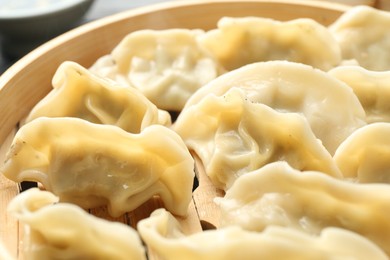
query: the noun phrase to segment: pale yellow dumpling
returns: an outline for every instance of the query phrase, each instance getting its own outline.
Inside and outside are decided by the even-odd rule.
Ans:
[[[4,166],[0,167],[0,172],[10,179],[17,182],[28,181],[35,181],[41,183],[48,190],[59,196],[61,201],[74,203],[84,208],[92,208],[107,205],[109,213],[113,216],[119,216],[136,208],[155,195],[159,196],[168,210],[177,215],[186,215],[191,198],[194,173],[194,161],[183,141],[175,132],[163,126],[153,125],[146,128],[139,134],[129,133],[115,126],[96,124],[77,118],[49,118],[41,117],[30,122],[22,127],[17,133],[7,154]]]
[[[92,71],[98,74],[112,79],[124,85],[136,88],[140,91],[160,109],[176,111],[180,111],[189,97],[198,89],[205,84],[219,75],[223,71],[211,53],[198,44],[197,38],[205,32],[201,30],[175,29],[169,29],[167,30],[141,30],[133,32],[126,36],[114,49],[110,55],[103,57],[94,64],[91,68]]]
[[[95,123],[115,125],[131,133],[139,133],[146,127],[150,125],[157,124],[168,126],[171,124],[171,118],[168,112],[159,109],[152,103],[140,92],[136,89],[123,87],[113,81],[101,78],[95,75],[80,65],[74,62],[64,62],[58,68],[52,80],[53,90],[36,105],[29,114],[26,120],[28,122],[39,117],[77,117]]]
[[[370,70],[381,71],[390,70],[390,32],[388,29],[390,26],[390,13],[388,12],[371,7],[362,5],[351,8],[336,20],[329,28],[331,32],[334,36],[341,48],[343,60],[356,60],[360,66]]]
[[[336,79],[325,72],[303,64],[284,61],[270,61],[251,64],[225,74],[212,81],[194,94],[188,101],[183,111],[198,103],[205,97],[210,94],[222,96],[230,89],[234,87],[242,89],[247,99],[252,102],[264,104],[280,112],[294,112],[303,115],[308,121],[313,132],[332,155],[341,142],[355,130],[366,124],[364,110],[357,97],[349,86]]]
[[[389,220],[390,204],[390,186],[386,184],[358,184],[334,178],[322,173],[313,171],[299,171],[292,168],[285,162],[276,162],[267,165],[260,169],[241,176],[227,192],[224,198],[219,198],[217,202],[221,208],[221,226],[238,225],[247,230],[261,231],[272,225],[282,226],[304,231],[310,234],[320,234],[323,229],[329,227],[339,227],[355,232],[373,241],[390,257],[390,224]]]
[[[385,183],[390,184],[390,123],[373,123],[357,130],[343,142],[337,150],[334,156],[334,160],[345,178],[351,179],[356,182],[367,183]]]
[[[210,95],[206,96],[198,103],[185,109],[179,116],[174,125],[174,129],[183,139],[187,146],[199,156],[207,174],[215,186],[226,191],[238,177],[274,161],[287,161],[295,168],[303,170],[319,170],[336,177],[341,176],[330,154],[312,132],[306,119],[298,113],[281,113],[263,104],[253,103],[245,94],[243,89],[233,88],[221,96]]]
[[[284,22],[260,17],[224,17],[218,21],[218,28],[210,31],[200,37],[200,42],[214,54],[227,71],[232,70],[254,62],[276,60],[287,60],[307,64],[323,70],[327,70],[339,64],[341,57],[340,48],[333,36],[326,27],[311,19],[298,19]]]
[[[160,209],[153,212],[151,217],[140,221],[137,228],[146,244],[157,256],[163,259],[176,259],[197,260],[201,259],[220,260],[228,259],[232,260],[251,259],[255,260],[262,259],[298,259],[302,260],[325,259],[353,259],[357,260],[376,259],[387,259],[385,253],[376,245],[367,239],[353,232],[337,228],[326,228],[317,236],[309,235],[293,229],[274,226],[266,228],[263,232],[255,232],[247,231],[237,226],[228,227],[216,230],[209,230],[187,236],[181,232],[179,223],[169,212]]]
[[[359,66],[340,66],[329,71],[330,75],[344,82],[349,85],[358,98],[364,109],[366,114],[366,123],[383,122],[390,122],[390,71],[373,71],[365,69]]]
[[[8,206],[8,212],[19,220],[24,226],[24,241],[19,245],[23,247],[25,259],[33,260],[52,259],[73,259],[127,259],[142,260],[146,259],[145,251],[138,233],[130,227],[123,224],[101,219],[90,214],[75,205],[67,203],[58,203],[59,198],[47,191],[41,191],[35,188],[26,191],[18,195],[12,200]]]

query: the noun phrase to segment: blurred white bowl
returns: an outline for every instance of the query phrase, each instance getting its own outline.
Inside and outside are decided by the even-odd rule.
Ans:
[[[12,58],[18,58],[42,43],[70,29],[78,23],[92,5],[93,0],[4,0],[0,0],[0,32],[2,43],[3,52],[8,56]]]

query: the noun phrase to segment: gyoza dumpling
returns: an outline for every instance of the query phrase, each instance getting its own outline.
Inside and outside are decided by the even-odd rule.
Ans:
[[[287,161],[295,168],[303,170],[318,170],[337,177],[341,176],[331,156],[314,135],[304,117],[296,113],[280,113],[265,105],[251,102],[245,95],[243,89],[233,88],[224,95],[219,97],[212,94],[207,96],[197,104],[189,107],[180,114],[174,125],[174,129],[183,139],[189,149],[194,150],[201,160],[207,174],[215,186],[221,189],[227,190],[239,176],[259,168],[270,162],[282,160]]]
[[[42,183],[45,188],[60,197],[61,201],[74,203],[84,208],[93,208],[102,205],[107,205],[110,214],[115,217],[134,209],[155,195],[159,195],[164,203],[165,207],[173,213],[179,215],[186,215],[191,198],[194,173],[194,161],[184,143],[178,135],[168,128],[158,125],[153,125],[146,128],[139,134],[131,134],[115,126],[95,124],[76,118],[46,118],[42,117],[34,120],[24,126],[17,132],[7,156],[4,166],[0,170],[6,177],[16,182],[27,181],[36,181]]]
[[[282,22],[270,19],[258,17],[245,17],[241,18],[225,17],[218,21],[218,28],[210,31],[200,37],[200,42],[214,54],[225,69],[232,70],[254,62],[276,60],[287,60],[307,64],[323,70],[327,70],[339,64],[341,60],[341,55],[340,48],[332,35],[327,28],[313,20],[309,19],[298,19],[290,21]]]
[[[339,44],[342,52],[342,58],[345,60],[349,60],[353,59],[357,60],[360,65],[366,69],[379,71],[390,70],[390,32],[388,29],[390,26],[390,13],[367,6],[358,6],[352,8],[339,17],[329,28]]]
[[[390,184],[390,123],[374,123],[357,130],[343,142],[337,150],[334,156],[334,160],[345,178],[350,178],[357,182],[366,183],[374,182],[381,183],[386,183]]]
[[[390,186],[386,184],[359,184],[337,179],[321,173],[312,171],[308,172],[302,172],[294,169],[284,162],[276,162],[240,177],[227,192],[224,198],[219,198],[217,202],[221,209],[221,226],[239,225],[247,230],[260,231],[271,225],[284,226],[304,231],[311,234],[320,234],[322,229],[329,227],[338,227],[350,230],[368,238],[378,245],[390,256],[390,224],[389,220],[390,204]]]
[[[303,114],[308,121],[316,137],[320,139],[329,152],[333,154],[341,142],[355,130],[365,124],[365,113],[363,108],[358,99],[351,89],[346,84],[335,79],[324,72],[305,65],[291,62],[281,61],[272,61],[248,65],[220,76],[196,92],[188,101],[184,110],[197,103],[210,93],[220,96],[224,95],[230,88],[235,87],[241,88],[245,93],[246,98],[252,102],[263,103],[281,112],[295,112]]]
[[[91,70],[103,76],[109,77],[128,86],[137,88],[150,100],[160,108],[168,110],[180,111],[189,97],[199,88],[219,75],[221,69],[214,58],[203,48],[197,43],[197,37],[205,32],[199,30],[177,29],[161,30],[162,31],[148,30],[142,30],[131,33],[127,36],[116,46],[111,55],[112,63],[108,56],[103,57],[104,62],[97,61],[96,65],[92,66]],[[111,68],[107,69],[106,65]]]
[[[228,227],[217,230],[210,230],[186,236],[181,232],[179,223],[171,214],[163,209],[157,209],[149,218],[139,221],[137,229],[148,247],[162,259],[176,259],[197,260],[201,259],[220,260],[231,259],[229,260],[251,259],[255,260],[262,259],[298,259],[302,260],[325,259],[353,259],[357,260],[376,259],[387,259],[386,255],[377,245],[365,238],[349,231],[337,228],[325,228],[319,236],[312,236],[296,230],[278,227],[269,227],[260,233],[247,231],[239,227]]]
[[[118,126],[127,131],[133,133],[138,133],[146,127],[153,124],[170,125],[171,121],[170,114],[166,111],[160,110],[152,103],[140,92],[133,88],[120,87],[117,83],[96,76],[80,65],[74,62],[65,62],[61,64],[53,78],[53,90],[33,108],[26,120],[28,122],[39,117],[76,117],[84,119],[94,123],[109,124]]]
[[[367,70],[359,66],[340,66],[342,67],[337,67],[329,71],[330,75],[344,82],[351,87],[357,96],[365,111],[366,115],[366,123],[381,122],[390,122],[390,71],[384,71],[380,72]]]
[[[66,203],[58,203],[58,198],[48,191],[41,191],[35,188],[26,191],[15,197],[10,203],[8,207],[8,212],[15,216],[18,220],[24,224],[24,234],[23,249],[26,259],[36,260],[53,259],[139,259],[146,259],[145,255],[145,251],[137,232],[132,228],[121,223],[107,221],[96,217],[86,212],[75,205]]]

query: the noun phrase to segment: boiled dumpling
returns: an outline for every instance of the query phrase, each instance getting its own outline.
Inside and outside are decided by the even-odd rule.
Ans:
[[[45,188],[60,197],[61,201],[74,203],[86,208],[92,208],[107,204],[109,212],[112,216],[118,216],[137,207],[155,195],[159,195],[167,209],[178,215],[186,215],[188,206],[190,202],[194,175],[194,162],[184,143],[176,133],[165,127],[158,125],[153,125],[146,128],[139,134],[131,134],[115,126],[95,124],[76,118],[46,118],[42,117],[34,120],[24,126],[17,132],[7,156],[4,166],[0,170],[7,177],[15,182],[28,181],[36,181],[42,183]]]
[[[334,156],[334,160],[345,178],[349,178],[355,181],[365,183],[373,182],[390,184],[390,123],[374,123],[357,130],[343,142],[337,150]]]
[[[271,61],[251,64],[225,74],[214,80],[195,93],[188,101],[184,110],[197,103],[210,93],[214,94],[218,96],[223,96],[231,87],[238,87],[245,91],[246,98],[252,102],[263,103],[281,112],[296,112],[304,115],[307,119],[316,137],[321,140],[323,144],[332,155],[341,142],[354,131],[365,124],[365,113],[363,108],[358,99],[351,89],[346,84],[335,79],[324,72],[305,65],[291,62],[281,61]]]
[[[279,227],[268,227],[261,233],[246,231],[239,227],[228,227],[217,230],[210,230],[186,236],[181,232],[179,224],[175,218],[163,209],[158,209],[152,213],[151,217],[138,222],[138,231],[148,247],[163,259],[177,259],[196,260],[200,259],[221,260],[229,259],[233,260],[248,259],[299,259],[303,260],[322,259],[353,259],[357,260],[376,259],[387,259],[386,254],[377,246],[367,239],[352,232],[337,228],[325,228],[319,236],[312,236],[296,230]]]
[[[8,211],[24,224],[24,236],[23,251],[26,258],[31,260],[54,259],[128,259],[146,259],[144,247],[142,245],[140,237],[134,229],[121,223],[112,222],[98,218],[89,214],[75,205],[66,203],[58,203],[58,198],[48,191],[41,191],[35,188],[26,191],[15,197],[10,203],[8,207]]]
[[[329,71],[330,75],[344,82],[351,87],[357,96],[365,111],[366,115],[366,122],[370,123],[377,122],[390,122],[390,71],[373,71],[367,70],[359,66],[340,66],[342,67],[337,67]]]
[[[208,95],[197,104],[189,107],[180,114],[174,125],[174,130],[182,137],[189,149],[194,150],[201,160],[207,174],[215,186],[221,189],[227,190],[239,176],[263,166],[268,163],[281,160],[287,161],[297,169],[312,170],[319,170],[337,177],[341,176],[330,154],[315,137],[304,117],[296,113],[280,113],[265,105],[251,102],[242,89],[232,88],[224,95],[219,97],[212,94]]]
[[[287,60],[311,65],[320,69],[327,70],[339,64],[341,57],[341,53],[340,48],[333,36],[327,28],[313,20],[309,19],[298,19],[290,21],[282,22],[270,19],[258,17],[245,17],[239,18],[225,17],[218,21],[218,28],[210,31],[200,37],[200,42],[213,53],[214,53],[222,65],[228,70],[232,70],[254,62],[274,60]]]
[[[367,6],[356,6],[347,11],[332,24],[329,28],[339,44],[342,52],[342,58],[345,60],[356,60],[363,67],[367,69],[379,71],[390,70],[390,32],[388,29],[390,26],[390,13]]]
[[[100,75],[108,77],[128,86],[137,88],[150,100],[159,108],[167,110],[180,111],[189,97],[199,88],[216,77],[222,72],[220,67],[212,55],[198,44],[197,39],[204,32],[200,30],[173,29],[159,31],[155,30],[142,30],[131,33],[122,40],[115,48],[109,56],[102,57],[103,61],[99,61],[90,69]]]
[[[61,64],[53,78],[53,90],[34,107],[26,120],[28,122],[39,117],[78,117],[94,123],[109,124],[118,126],[131,133],[138,133],[146,127],[153,124],[170,125],[171,121],[170,114],[166,111],[160,110],[136,89],[121,87],[115,82],[97,77],[77,63],[71,62],[65,62]]]
[[[276,162],[240,177],[227,192],[224,198],[216,200],[221,209],[221,226],[239,225],[247,230],[260,231],[271,225],[284,226],[304,231],[311,234],[320,234],[322,229],[329,227],[338,227],[350,230],[368,238],[381,247],[390,256],[390,223],[388,219],[390,208],[390,186],[386,184],[358,184],[334,178],[322,173],[312,171],[302,172],[294,169],[284,162]]]

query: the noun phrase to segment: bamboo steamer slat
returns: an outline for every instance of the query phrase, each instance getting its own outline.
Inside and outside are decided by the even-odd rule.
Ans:
[[[110,52],[126,34],[139,29],[196,28],[208,30],[216,27],[216,22],[223,16],[257,16],[273,18],[284,21],[304,17],[311,18],[327,26],[334,21],[350,7],[343,5],[320,1],[290,1],[286,0],[272,1],[250,0],[237,1],[221,0],[213,1],[176,1],[130,10],[92,22],[75,29],[52,40],[33,51],[17,62],[0,77],[0,145],[0,163],[3,163],[5,154],[16,131],[18,122],[23,119],[33,106],[51,90],[51,80],[57,68],[63,61],[70,60],[77,62],[86,67],[90,66],[98,58]],[[201,221],[205,229],[209,224],[218,225],[218,212],[212,204],[212,198],[222,194],[213,188],[203,171],[202,166],[197,159],[199,180],[201,184],[194,193],[193,200],[189,208],[189,217],[179,219],[183,226],[184,231],[188,234],[201,231]],[[17,255],[21,259],[21,242],[23,235],[17,222],[6,213],[7,204],[19,191],[18,185],[0,175],[0,238],[12,255]],[[114,220],[123,222],[134,227],[137,221],[143,218],[161,204],[153,198],[137,210]],[[104,209],[92,209],[91,214],[110,219]],[[150,258],[156,258],[151,253]]]

